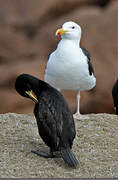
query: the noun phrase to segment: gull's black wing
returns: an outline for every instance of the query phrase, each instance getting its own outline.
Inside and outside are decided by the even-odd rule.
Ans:
[[[87,56],[88,62],[88,67],[89,73],[91,76],[94,72],[93,66],[91,62],[91,58],[90,54],[85,48],[81,47],[82,50],[85,56]]]

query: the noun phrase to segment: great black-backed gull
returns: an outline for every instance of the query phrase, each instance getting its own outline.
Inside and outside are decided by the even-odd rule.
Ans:
[[[62,28],[57,30],[55,35],[60,35],[61,39],[58,45],[56,50],[51,53],[49,57],[45,71],[45,81],[49,83],[51,85],[59,90],[78,90],[77,99],[77,112],[78,113],[74,114],[74,118],[78,119],[82,117],[80,113],[80,91],[89,90],[93,88],[96,84],[96,79],[94,75],[93,67],[90,60],[90,55],[88,51],[84,48],[80,46],[81,34],[81,27],[77,24],[75,22],[69,21],[70,22],[65,22],[62,26]]]

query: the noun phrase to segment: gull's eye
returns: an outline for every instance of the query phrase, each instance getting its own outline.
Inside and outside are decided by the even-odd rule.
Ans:
[[[72,26],[72,29],[75,29],[75,26]]]

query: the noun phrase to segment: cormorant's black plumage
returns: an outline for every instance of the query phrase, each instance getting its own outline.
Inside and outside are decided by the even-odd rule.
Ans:
[[[60,151],[65,162],[69,165],[75,167],[77,166],[78,162],[75,156],[72,152],[71,150],[73,142],[74,139],[76,134],[74,121],[73,116],[62,94],[54,88],[45,82],[27,74],[23,74],[19,76],[18,76],[16,80],[15,87],[17,92],[22,96],[30,98],[31,97],[26,94],[26,91],[30,91],[34,93],[38,101],[35,103],[34,114],[36,118],[38,127],[39,133],[45,144],[49,146],[50,150],[50,154],[46,154],[46,153],[41,154],[41,152],[33,152],[40,155],[44,157],[53,157],[53,153],[56,151]]]
[[[117,79],[112,89],[112,94],[114,106],[116,114],[118,115],[118,79]]]

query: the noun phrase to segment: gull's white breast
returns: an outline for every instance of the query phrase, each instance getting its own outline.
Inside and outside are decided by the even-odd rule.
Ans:
[[[87,58],[83,53],[81,49],[81,48],[72,42],[73,43],[71,43],[67,41],[62,43],[62,41],[61,40],[56,50],[50,55],[47,65],[45,73],[45,81],[49,83],[51,85],[56,88],[62,89],[79,90],[88,90],[94,87],[96,82],[94,75],[90,75],[89,72],[88,67]]]

